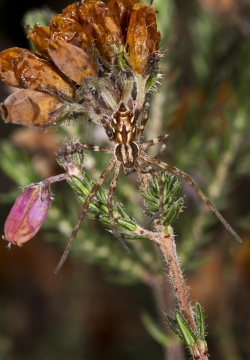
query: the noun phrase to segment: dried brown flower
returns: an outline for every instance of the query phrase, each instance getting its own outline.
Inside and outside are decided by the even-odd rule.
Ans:
[[[27,38],[29,38],[32,40],[34,47],[38,53],[42,54],[43,55],[48,56],[48,42],[50,38],[50,27],[44,26],[39,26],[37,23],[31,30],[31,31],[27,36]]]
[[[58,70],[52,62],[48,60],[42,58],[38,55],[28,50],[20,49],[20,51],[13,60],[14,66],[14,71],[16,79],[21,87],[28,89],[43,91],[64,97],[68,98],[72,98],[74,95],[74,88],[70,83],[63,75],[58,72]]]
[[[6,123],[13,122],[20,125],[29,126],[45,127],[53,125],[59,121],[63,114],[66,106],[64,102],[57,97],[40,91],[28,90],[21,90],[10,95],[0,106],[0,112],[3,119]]]
[[[62,72],[76,83],[80,85],[84,83],[85,78],[93,77],[97,77],[97,72],[95,64],[91,57],[83,50],[78,47],[73,45],[59,40],[55,41],[49,41],[49,46],[48,51],[50,56],[54,63]]]
[[[133,7],[135,4],[141,2],[138,0],[106,0],[106,4],[115,16],[119,22],[120,25],[124,36],[126,36],[129,23],[131,14]]]
[[[150,57],[159,50],[160,34],[157,27],[155,15],[155,8],[153,5],[141,4],[135,4],[132,11],[128,29],[127,34],[127,41],[129,57],[129,63],[135,73],[143,75],[147,72],[148,64],[149,66]]]
[[[10,86],[19,87],[19,84],[15,76],[14,69],[15,69],[15,65],[13,61],[15,58],[19,53],[21,49],[16,47],[15,48],[11,48],[3,51],[0,53],[0,79],[6,84]]]
[[[94,41],[97,48],[104,57],[111,59],[117,54],[119,50],[119,46],[123,44],[124,42],[122,31],[118,21],[108,7],[101,1],[92,1],[88,2],[84,2],[79,8],[80,20],[81,24],[90,28],[92,32]]]

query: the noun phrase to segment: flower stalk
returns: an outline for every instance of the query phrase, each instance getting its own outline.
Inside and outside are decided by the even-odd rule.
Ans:
[[[205,341],[204,328],[204,320],[200,306],[197,306],[198,310],[197,311],[198,315],[195,319],[189,296],[188,289],[183,276],[179,260],[177,253],[173,230],[171,226],[163,227],[159,220],[156,220],[156,225],[161,242],[160,243],[160,248],[167,264],[169,277],[173,287],[179,310],[176,313],[176,321],[172,320],[169,316],[165,314],[166,321],[185,343],[188,347],[194,360],[208,360],[208,349]]]

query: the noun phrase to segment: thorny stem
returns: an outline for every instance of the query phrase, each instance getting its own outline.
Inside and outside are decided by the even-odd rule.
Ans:
[[[189,298],[188,290],[181,270],[179,260],[177,255],[175,242],[174,238],[174,234],[172,229],[169,225],[165,230],[158,219],[155,222],[161,242],[160,247],[168,267],[170,280],[172,284],[177,301],[179,309],[182,314],[190,327],[195,334],[197,331],[192,309],[191,304]],[[193,359],[206,360],[208,359],[207,354],[205,356],[199,346],[198,342],[196,346],[197,347],[196,351],[199,357],[192,355]]]

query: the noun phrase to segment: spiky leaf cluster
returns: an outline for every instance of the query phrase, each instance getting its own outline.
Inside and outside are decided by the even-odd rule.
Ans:
[[[169,225],[176,220],[183,207],[183,198],[179,198],[178,196],[180,192],[181,186],[176,176],[162,171],[159,175],[162,182],[163,188],[161,188],[158,178],[154,175],[148,182],[148,187],[146,192],[142,190],[142,196],[145,202],[147,216],[153,217],[159,210],[161,198],[161,193],[163,197],[163,211],[160,215],[160,217],[164,226]]]

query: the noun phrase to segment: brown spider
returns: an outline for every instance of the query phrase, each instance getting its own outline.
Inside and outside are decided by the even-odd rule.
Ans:
[[[128,254],[129,249],[121,238],[116,229],[114,220],[112,203],[119,173],[122,165],[125,174],[127,175],[135,171],[142,177],[148,174],[152,174],[157,177],[160,189],[163,188],[162,180],[156,171],[149,164],[155,165],[167,171],[184,178],[194,189],[201,198],[214,213],[230,233],[234,236],[237,241],[241,242],[240,238],[231,227],[216,208],[197,186],[189,175],[175,167],[173,167],[157,159],[164,152],[169,136],[167,135],[162,135],[144,143],[140,143],[141,136],[148,119],[150,103],[146,100],[142,111],[136,116],[137,111],[134,112],[130,110],[129,106],[122,102],[118,105],[118,109],[113,114],[110,121],[106,121],[103,117],[101,122],[110,141],[116,145],[113,149],[89,144],[79,144],[80,148],[104,153],[113,154],[113,156],[95,184],[86,199],[80,215],[60,261],[54,273],[58,273],[67,256],[81,224],[85,216],[91,201],[113,168],[114,170],[109,190],[107,203],[110,219],[110,224],[112,232],[120,242]],[[158,143],[162,143],[160,150],[155,157],[151,157],[145,154],[145,150]],[[159,211],[149,222],[149,223],[156,219],[163,209],[163,195],[160,199]],[[140,126],[137,126],[137,119],[141,116]]]

